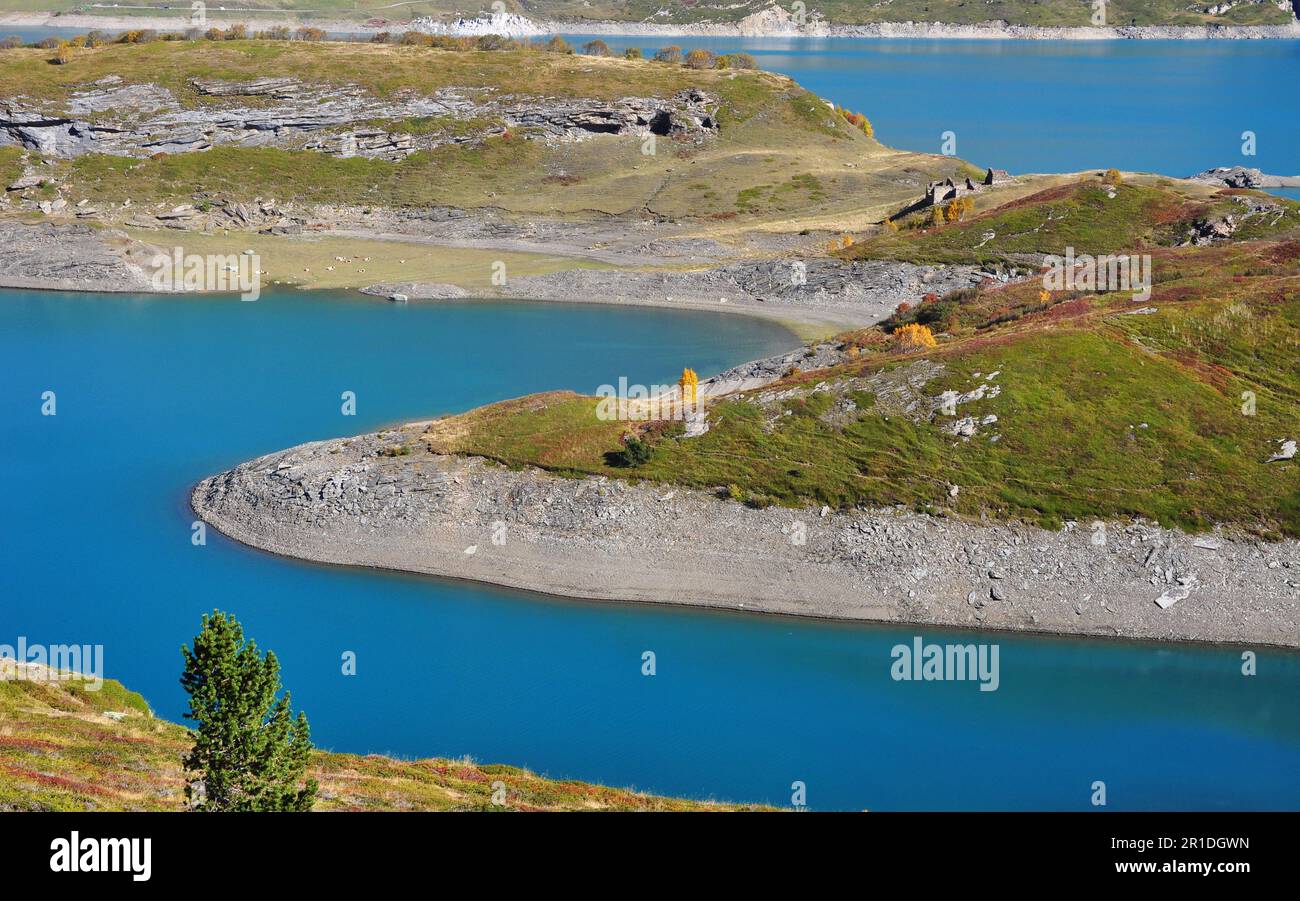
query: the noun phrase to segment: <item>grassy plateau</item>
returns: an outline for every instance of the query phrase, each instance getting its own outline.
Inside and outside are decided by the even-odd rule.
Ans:
[[[196,77],[243,81],[259,77],[292,77],[311,87],[355,90],[375,103],[454,90],[472,99],[569,97],[602,103],[627,97],[668,99],[690,87],[718,98],[718,135],[704,142],[664,140],[654,154],[643,154],[640,141],[608,134],[574,142],[533,141],[527,128],[494,133],[486,120],[481,137],[416,153],[398,162],[282,148],[221,145],[202,153],[161,154],[143,159],[96,153],[52,162],[43,172],[63,183],[65,197],[90,197],[102,205],[210,200],[214,197],[240,201],[271,197],[285,203],[413,208],[444,206],[498,209],[509,214],[590,217],[645,215],[721,226],[879,215],[909,200],[926,180],[956,174],[962,161],[887,149],[788,78],[755,70],[693,70],[678,65],[525,50],[472,51],[369,44],[260,40],[199,41],[107,45],[80,50],[68,65],[52,66],[48,49],[0,50],[0,95],[53,114],[67,110],[71,95],[112,74],[127,84],[149,84],[168,90],[181,106],[216,111],[272,103],[264,97],[207,97],[191,84]],[[450,119],[374,120],[392,133],[464,135],[473,123]],[[91,118],[118,119],[131,113],[114,110]],[[871,198],[877,208],[864,211],[863,197]]]

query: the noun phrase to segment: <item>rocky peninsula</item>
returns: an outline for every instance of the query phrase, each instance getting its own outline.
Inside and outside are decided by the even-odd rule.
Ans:
[[[598,477],[564,478],[535,469],[513,470],[478,459],[430,453],[420,439],[430,423],[416,422],[371,434],[309,443],[251,461],[198,483],[190,498],[195,511],[214,528],[251,547],[314,562],[409,571],[605,602],[657,603],[837,619],[1104,637],[1300,647],[1300,541],[1268,542],[1224,534],[1194,536],[1139,521],[1112,524],[1103,544],[1091,524],[1069,523],[1059,531],[931,515],[898,508],[851,511],[751,507],[709,492]]]

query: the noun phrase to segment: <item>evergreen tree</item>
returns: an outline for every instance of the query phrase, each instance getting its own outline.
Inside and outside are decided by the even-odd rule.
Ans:
[[[185,664],[180,682],[190,696],[187,718],[196,721],[195,744],[183,762],[189,776],[186,794],[195,810],[208,811],[310,811],[318,789],[314,779],[301,786],[312,748],[306,714],[292,718],[290,694],[276,701],[280,688],[278,661],[272,651],[262,656],[252,640],[245,641],[242,627],[234,617],[215,610],[203,616],[201,632],[194,638],[193,649],[182,647]],[[195,792],[195,779],[202,780],[202,792]]]

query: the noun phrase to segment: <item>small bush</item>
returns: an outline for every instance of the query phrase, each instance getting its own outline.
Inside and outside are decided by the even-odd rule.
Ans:
[[[675,45],[671,45],[660,49],[655,54],[653,59],[658,62],[673,64],[680,64],[683,58],[680,46]]]
[[[567,54],[574,54],[573,49],[565,39],[558,35],[555,35],[548,40],[544,47],[545,52]]]
[[[719,56],[716,61],[717,67],[725,69],[734,69],[749,70],[756,69],[757,65],[755,60],[750,54],[744,53],[734,53]]]
[[[611,53],[609,46],[602,40],[596,39],[586,43],[583,47],[583,51],[586,55],[602,57],[609,57]]]
[[[867,136],[871,138],[874,134],[873,126],[864,114],[851,112],[847,109],[836,106],[836,112],[848,122],[852,126],[862,131]]]
[[[116,42],[120,44],[144,44],[154,42],[158,37],[157,32],[151,29],[142,29],[140,30],[130,30],[120,33],[117,38]]]
[[[509,38],[499,35],[484,35],[476,38],[474,42],[474,49],[482,51],[496,51],[514,49],[520,46],[519,43]]]
[[[896,348],[904,353],[936,347],[937,343],[929,327],[912,323],[900,327],[894,334]]]
[[[1123,180],[1120,172],[1114,168],[1110,168],[1102,175],[1102,180],[1104,184],[1115,186],[1121,185]]]
[[[637,47],[628,47],[624,53],[624,58],[628,60],[639,60],[643,59],[643,53],[641,49]]]
[[[684,64],[687,68],[699,70],[711,69],[714,65],[715,58],[713,53],[707,50],[697,48],[688,52],[685,57]]]
[[[614,466],[632,468],[637,467],[649,462],[653,455],[653,447],[641,439],[634,436],[629,436],[624,439],[624,447],[620,450],[606,454],[607,461]]]

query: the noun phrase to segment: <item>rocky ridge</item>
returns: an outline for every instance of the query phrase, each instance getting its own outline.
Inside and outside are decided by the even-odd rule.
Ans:
[[[194,78],[190,84],[197,94],[212,101],[193,108],[185,107],[169,89],[150,84],[129,84],[112,75],[73,92],[63,109],[19,97],[0,100],[0,146],[16,145],[53,158],[70,158],[92,153],[133,156],[200,151],[219,145],[310,150],[336,155],[396,160],[446,144],[473,142],[515,128],[526,138],[569,142],[601,134],[643,136],[654,135],[703,140],[717,132],[717,99],[700,90],[685,90],[668,99],[630,97],[608,102],[588,99],[502,95],[467,89],[442,89],[426,97],[409,94],[389,100],[376,99],[357,86],[312,86],[290,78],[260,78],[246,83]],[[398,122],[441,117],[483,123],[477,131],[439,130],[417,134],[402,132]],[[375,122],[394,122],[391,130]]]

